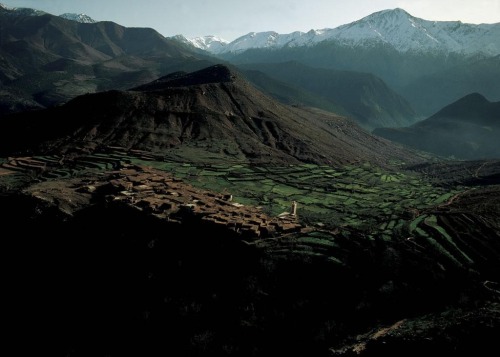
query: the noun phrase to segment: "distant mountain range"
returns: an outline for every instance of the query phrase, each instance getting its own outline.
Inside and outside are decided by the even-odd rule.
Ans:
[[[8,11],[8,15],[16,17],[17,16],[38,16],[42,15],[47,14],[47,13],[43,11],[30,8],[24,8],[10,7],[0,3],[0,10]]]
[[[234,64],[277,63],[296,61],[314,67],[372,73],[383,80],[387,85],[405,98],[421,118],[428,117],[447,105],[470,93],[477,92],[493,100],[500,100],[500,70],[500,23],[475,25],[454,21],[439,22],[416,18],[400,8],[377,12],[357,21],[332,29],[312,30],[306,33],[300,32],[281,34],[274,32],[249,33],[229,43],[212,36],[189,40],[177,37],[194,48],[202,49]]]
[[[376,127],[398,127],[413,124],[416,120],[416,114],[407,101],[401,96],[386,85],[384,81],[372,74],[367,73],[310,67],[295,61],[279,63],[240,64],[238,68],[264,73],[269,77],[289,84],[313,94],[317,98],[322,99],[335,106],[333,111],[353,118],[362,126],[367,129],[372,129]],[[311,105],[326,109],[319,103],[311,103]],[[298,97],[305,104],[309,104],[309,100]]]
[[[127,28],[111,22],[93,22],[80,15],[55,16],[28,9],[0,8],[0,216],[13,237],[3,238],[15,263],[5,288],[10,298],[7,325],[27,342],[16,346],[19,355],[29,355],[28,347],[72,355],[160,356],[181,352],[190,356],[419,356],[438,352],[442,355],[488,355],[500,333],[499,281],[500,271],[500,101],[479,93],[499,91],[499,54],[404,51],[383,41],[348,43],[325,40],[312,45],[251,49],[218,57],[147,28]],[[486,161],[443,160],[415,149],[466,159],[498,158]],[[389,30],[405,12],[382,12]],[[416,117],[436,107],[440,108],[425,120],[413,124]],[[458,101],[440,104],[465,92]],[[361,34],[361,22],[352,26]]]
[[[382,127],[406,127],[437,112],[445,106],[471,93],[478,93],[494,101],[500,100],[500,84],[499,24],[473,25],[456,22],[433,22],[416,18],[400,9],[382,11],[337,28],[285,35],[263,33],[244,36],[234,42],[235,50],[213,35],[188,42],[182,35],[167,39],[154,30],[145,28],[127,28],[111,22],[96,22],[82,14],[66,14],[56,16],[32,9],[16,9],[0,6],[0,115],[62,104],[79,95],[115,89],[124,90],[144,84],[175,71],[194,71],[217,63],[234,64],[243,75],[263,92],[285,103],[300,107],[315,107],[352,118],[367,130]],[[218,55],[205,51],[200,48],[209,48]]]
[[[178,70],[193,71],[221,61],[173,39],[165,38],[152,29],[126,28],[110,22],[95,23],[84,15],[70,14],[55,16],[31,9],[8,9],[4,7],[0,11],[3,18],[0,27],[4,35],[0,55],[4,59],[0,64],[0,114],[61,104],[78,95],[110,89],[127,89],[155,79],[164,74]],[[287,75],[287,71],[297,72],[293,64],[283,65],[279,77],[262,66],[262,71],[255,65],[244,68],[248,79],[258,85],[261,90],[288,104],[317,107],[351,117],[367,129],[383,126],[405,126],[414,122],[416,115],[403,98],[393,91],[378,78],[370,74],[335,70],[318,70],[301,65],[305,72],[298,78]],[[317,86],[308,85],[308,76],[314,76]],[[315,79],[324,76],[321,81]]]
[[[0,3],[0,9],[7,10],[10,16],[39,16],[49,14],[45,12],[40,10],[28,8],[9,7],[5,5]],[[74,13],[64,13],[58,16],[69,20],[76,21],[82,23],[95,23],[96,21],[89,16],[85,14],[81,13],[80,14]]]
[[[40,108],[64,103],[78,95],[110,89],[124,89],[153,80],[171,71],[181,69],[198,69],[209,65],[202,55],[196,54],[177,41],[166,38],[154,30],[146,28],[127,28],[111,22],[92,23],[89,19],[76,15],[78,21],[65,19],[70,15],[56,16],[29,9],[8,9],[0,6],[0,114],[29,109]]]
[[[186,40],[196,47],[216,54],[231,53],[240,53],[251,49],[262,48],[277,49],[287,47],[313,46],[325,41],[335,42],[356,47],[387,45],[402,53],[411,52],[419,52],[423,53],[436,52],[470,54],[483,53],[487,55],[495,55],[500,54],[500,23],[494,24],[468,24],[457,21],[430,21],[414,17],[402,9],[398,8],[391,10],[385,10],[374,13],[357,21],[334,28],[327,28],[319,30],[312,30],[306,33],[298,31],[288,34],[280,34],[273,31],[256,33],[252,32],[238,38],[231,42],[225,41],[213,35]]]
[[[374,130],[375,134],[406,145],[447,157],[453,157],[459,159],[488,159],[500,157],[500,102],[491,102],[478,93],[473,93],[462,98],[446,107],[427,119],[406,128],[381,128]]]

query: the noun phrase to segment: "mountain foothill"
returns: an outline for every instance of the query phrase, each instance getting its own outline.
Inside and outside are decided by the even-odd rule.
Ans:
[[[66,154],[77,149],[91,152],[100,147],[115,146],[161,153],[172,151],[190,161],[210,160],[206,153],[210,153],[213,161],[226,161],[264,163],[293,163],[306,162],[320,164],[342,165],[362,161],[375,162],[386,166],[391,159],[419,163],[421,156],[410,150],[399,147],[362,129],[351,120],[324,110],[294,107],[282,104],[259,91],[238,72],[224,65],[216,65],[194,72],[176,72],[126,91],[114,90],[80,96],[63,105],[43,110],[16,113],[3,118],[0,151],[5,155],[26,150],[33,152],[56,152]]]

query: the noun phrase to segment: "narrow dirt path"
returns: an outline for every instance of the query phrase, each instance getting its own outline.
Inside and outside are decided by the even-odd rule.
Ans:
[[[479,179],[479,173],[484,166],[490,163],[487,161],[486,161],[482,163],[476,170],[474,174],[474,178]]]

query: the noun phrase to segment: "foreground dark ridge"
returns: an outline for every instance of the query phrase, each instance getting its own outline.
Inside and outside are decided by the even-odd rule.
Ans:
[[[71,356],[108,354],[155,356],[159,354],[262,356],[284,353],[295,356],[368,356],[378,353],[415,356],[435,351],[448,355],[481,353],[494,346],[500,327],[497,280],[500,275],[497,214],[500,201],[498,184],[469,190],[425,212],[418,224],[403,236],[367,238],[363,233],[347,227],[330,231],[308,229],[291,217],[281,221],[263,214],[259,209],[239,206],[225,195],[197,189],[162,172],[143,167],[122,165],[108,172],[96,171],[71,177],[30,182],[21,190],[1,191],[0,212],[5,222],[15,231],[15,239],[7,240],[7,247],[17,264],[10,274],[13,286],[7,286],[14,313],[11,326],[32,342],[38,336],[44,341],[35,348],[53,355],[56,350]],[[36,166],[37,159],[19,158],[18,164]],[[32,346],[22,345],[16,348],[22,355]],[[437,238],[443,228],[449,239]]]

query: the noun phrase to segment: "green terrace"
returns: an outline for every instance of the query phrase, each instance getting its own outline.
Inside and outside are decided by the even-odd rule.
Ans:
[[[197,187],[222,193],[232,194],[235,201],[244,204],[259,206],[267,213],[273,216],[289,211],[293,200],[298,203],[298,216],[305,223],[329,228],[348,227],[374,234],[382,234],[383,239],[390,239],[396,231],[400,233],[403,229],[414,233],[422,217],[421,212],[446,202],[459,191],[431,185],[420,175],[403,171],[399,172],[390,172],[370,164],[352,165],[339,168],[309,164],[283,166],[235,164],[193,164],[170,161],[157,161],[123,152],[116,151],[109,153],[98,153],[80,157],[68,163],[60,164],[61,158],[54,156],[37,156],[32,158],[38,168],[40,162],[45,163],[47,169],[40,173],[39,178],[46,180],[78,176],[91,172],[116,169],[123,163],[132,163],[151,167],[171,173],[175,176]],[[5,158],[0,164],[13,168]],[[22,171],[26,166],[20,161],[18,169]]]
[[[417,250],[434,251],[447,259],[441,263],[456,266],[466,266],[472,259],[464,253],[468,243],[457,239],[443,217],[434,215],[438,209],[443,208],[458,195],[468,189],[462,186],[448,187],[432,185],[423,174],[405,171],[389,171],[369,164],[351,165],[338,168],[308,164],[282,166],[237,164],[195,164],[159,160],[147,155],[132,154],[116,150],[110,153],[100,153],[82,156],[70,161],[63,162],[60,156],[37,156],[29,158],[0,159],[0,168],[4,174],[0,175],[0,188],[16,187],[32,180],[53,180],[87,175],[120,168],[122,164],[137,164],[169,172],[178,178],[196,187],[225,194],[231,194],[235,202],[247,205],[260,206],[265,213],[274,216],[290,211],[292,200],[298,203],[297,213],[300,221],[317,229],[289,239],[265,243],[275,255],[299,254],[313,258],[336,259],[341,256],[337,243],[339,239],[345,239],[353,229],[370,240],[401,241]],[[336,264],[341,261],[331,261]]]
[[[401,230],[409,224],[408,219],[419,214],[423,211],[444,203],[458,191],[431,185],[420,175],[403,172],[387,172],[380,168],[366,164],[355,166],[346,166],[340,169],[309,164],[284,166],[232,165],[199,165],[168,162],[147,161],[134,159],[133,163],[145,165],[170,172],[176,176],[198,187],[232,194],[235,200],[244,204],[260,206],[270,215],[278,215],[285,211],[289,211],[292,201],[298,202],[298,215],[304,222],[331,227],[350,227],[373,233],[393,234],[395,229]]]

